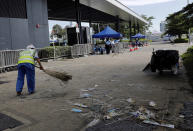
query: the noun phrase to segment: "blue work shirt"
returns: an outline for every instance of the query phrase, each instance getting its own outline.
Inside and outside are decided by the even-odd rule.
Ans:
[[[109,41],[110,40],[106,41],[106,45],[110,45],[112,43]]]

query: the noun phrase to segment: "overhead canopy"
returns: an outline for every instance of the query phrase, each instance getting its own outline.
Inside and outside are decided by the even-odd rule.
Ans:
[[[137,34],[131,37],[134,38],[145,38],[145,35],[144,35],[140,33]]]
[[[122,37],[122,34],[119,33],[114,30],[108,26],[104,29],[104,30],[94,35],[93,34],[93,38],[118,38]]]
[[[122,21],[130,21],[133,23],[135,23],[141,25],[147,24],[147,21],[145,20],[140,16],[116,0],[80,0],[80,4],[81,16],[82,21],[89,22],[87,21],[98,22],[114,22],[118,19]],[[47,0],[48,4],[48,18],[54,20],[59,20],[76,21],[76,15],[75,4],[75,0]]]

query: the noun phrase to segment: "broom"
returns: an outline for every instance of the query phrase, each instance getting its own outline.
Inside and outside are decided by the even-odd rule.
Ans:
[[[47,69],[42,70],[45,71],[43,72],[50,76],[54,77],[63,81],[67,81],[72,79],[72,76],[65,72],[59,72]],[[37,66],[36,66],[34,67],[41,68]]]
[[[149,64],[151,63],[147,64],[145,68],[144,67],[143,72],[150,72],[151,70],[151,64]]]

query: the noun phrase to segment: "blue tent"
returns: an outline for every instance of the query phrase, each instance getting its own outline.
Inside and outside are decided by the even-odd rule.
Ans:
[[[119,33],[114,30],[108,26],[104,29],[104,30],[94,35],[93,34],[93,38],[118,38],[122,37],[122,34]]]
[[[139,33],[131,37],[134,38],[145,38],[145,35],[143,35]]]

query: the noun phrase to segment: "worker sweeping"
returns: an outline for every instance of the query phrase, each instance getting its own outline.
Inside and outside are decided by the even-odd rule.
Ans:
[[[45,70],[44,69],[38,57],[38,55],[35,49],[35,46],[33,45],[28,45],[26,50],[25,50],[21,52],[20,51],[18,62],[18,76],[17,80],[16,87],[17,96],[19,96],[21,95],[24,83],[24,78],[26,74],[27,81],[27,85],[29,94],[33,94],[35,91],[35,61],[37,61],[39,65],[41,70]]]

